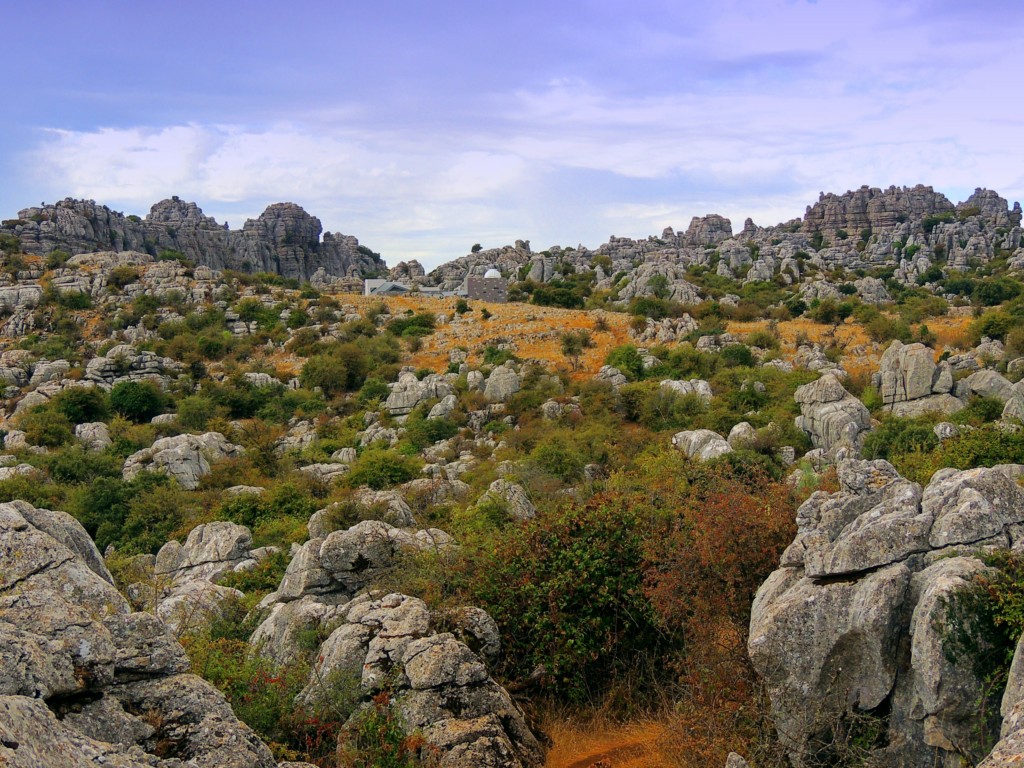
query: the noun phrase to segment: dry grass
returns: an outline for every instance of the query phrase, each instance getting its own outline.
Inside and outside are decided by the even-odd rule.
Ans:
[[[449,363],[448,352],[460,346],[468,351],[468,361],[471,366],[480,366],[485,348],[500,343],[510,344],[512,353],[526,361],[540,361],[548,364],[569,365],[561,352],[561,333],[582,328],[591,331],[594,347],[585,351],[580,361],[579,369],[570,375],[581,380],[597,373],[610,350],[629,341],[628,333],[631,317],[622,313],[606,313],[598,311],[569,310],[518,303],[500,304],[470,302],[472,311],[461,316],[454,314],[456,300],[403,296],[383,298],[392,314],[402,314],[408,310],[448,315],[449,322],[438,326],[435,333],[423,338],[422,348],[410,357],[412,366],[438,371],[446,370]],[[355,306],[361,311],[380,302],[381,298],[338,294],[340,303]],[[605,317],[609,331],[595,332],[594,326],[599,316]],[[480,311],[485,308],[492,316],[484,320]]]

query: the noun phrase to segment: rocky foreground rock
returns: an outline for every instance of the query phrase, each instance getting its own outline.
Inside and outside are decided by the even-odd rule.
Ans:
[[[845,460],[838,465],[840,492],[813,494],[797,511],[798,534],[775,571],[759,589],[752,608],[748,653],[767,685],[778,734],[797,766],[809,764],[835,746],[834,737],[856,719],[872,722],[881,736],[872,755],[883,766],[959,766],[964,758],[977,763],[988,749],[981,734],[999,733],[999,703],[975,674],[971,659],[956,659],[946,651],[949,600],[987,567],[970,553],[996,548],[1019,548],[1024,542],[1024,493],[1017,482],[1024,468],[1016,465],[966,470],[939,470],[925,488],[900,476],[887,461]],[[1007,717],[1003,736],[1020,740],[1013,718]],[[992,756],[987,765],[1010,765]],[[995,752],[1010,753],[1005,744]]]
[[[220,692],[189,672],[188,658],[168,628],[153,614],[134,612],[117,590],[97,550],[80,524],[65,513],[34,508],[23,502],[0,503],[0,764],[14,768],[110,766],[114,768],[186,768],[272,768],[275,763],[268,749],[234,714]]]

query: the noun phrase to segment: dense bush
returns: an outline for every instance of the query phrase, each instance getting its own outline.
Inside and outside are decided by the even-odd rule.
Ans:
[[[61,413],[73,424],[78,424],[105,420],[109,415],[110,408],[108,394],[98,387],[72,387],[59,391],[50,401],[50,406]]]
[[[26,434],[26,438],[30,444],[51,448],[59,447],[71,441],[73,437],[73,424],[62,412],[46,405],[40,405],[20,417],[18,421],[19,426]]]
[[[606,364],[615,367],[629,379],[634,381],[643,378],[644,372],[643,359],[634,345],[629,344],[613,348],[606,358]]]
[[[643,538],[638,517],[616,497],[598,497],[583,505],[572,505],[541,516],[503,534],[502,546],[487,555],[474,573],[469,588],[473,601],[485,607],[502,630],[506,674],[523,680],[540,664],[549,674],[553,692],[579,702],[604,691],[617,673],[637,663],[641,655],[657,650],[664,640],[651,606],[643,591]]]
[[[156,384],[150,381],[123,381],[114,386],[110,394],[110,406],[117,413],[137,423],[148,421],[163,411],[165,400],[164,394]]]
[[[389,449],[369,448],[363,452],[352,466],[352,470],[345,478],[347,484],[351,487],[367,486],[376,490],[383,489],[409,481],[419,476],[421,462]]]

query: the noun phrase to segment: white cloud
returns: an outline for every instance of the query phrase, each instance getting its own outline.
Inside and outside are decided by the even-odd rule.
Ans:
[[[1014,45],[992,46],[981,34],[946,41],[947,25],[926,26],[918,14],[879,4],[726,1],[690,28],[667,1],[663,26],[633,24],[621,31],[628,55],[675,67],[654,91],[638,81],[634,90],[569,69],[507,93],[476,94],[477,114],[422,122],[376,124],[373,103],[325,105],[274,124],[204,124],[49,131],[31,157],[37,183],[57,198],[69,194],[144,211],[154,202],[173,193],[197,201],[207,212],[238,226],[238,211],[258,211],[273,201],[294,200],[322,219],[326,229],[354,234],[392,261],[415,257],[430,265],[464,254],[473,241],[495,246],[522,236],[539,245],[580,241],[595,247],[610,233],[635,236],[658,234],[663,226],[685,227],[690,217],[715,211],[730,217],[738,230],[747,216],[765,225],[799,216],[820,190],[841,192],[856,186],[925,183],[950,192],[988,185],[1013,200],[1024,196],[1022,118],[1012,104],[1023,49]],[[558,196],[581,173],[589,186],[575,196]]]

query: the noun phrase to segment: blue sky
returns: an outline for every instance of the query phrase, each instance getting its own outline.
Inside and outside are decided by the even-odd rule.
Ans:
[[[96,199],[126,213],[146,214],[151,204],[175,193],[235,228],[273,202],[293,200],[321,219],[325,229],[355,235],[391,263],[416,257],[429,267],[465,254],[474,242],[492,248],[523,237],[539,249],[555,244],[597,246],[611,235],[642,237],[710,212],[769,225],[798,216],[824,191],[925,182],[959,201],[978,186],[992,187],[1012,201],[1024,198],[1024,112],[1019,77],[1024,68],[1024,5],[1017,0],[858,0],[675,0],[522,2],[387,0],[375,2],[155,2],[50,0],[44,18],[37,5],[0,0],[0,64],[7,75],[0,143],[0,218],[21,208],[70,196]]]

